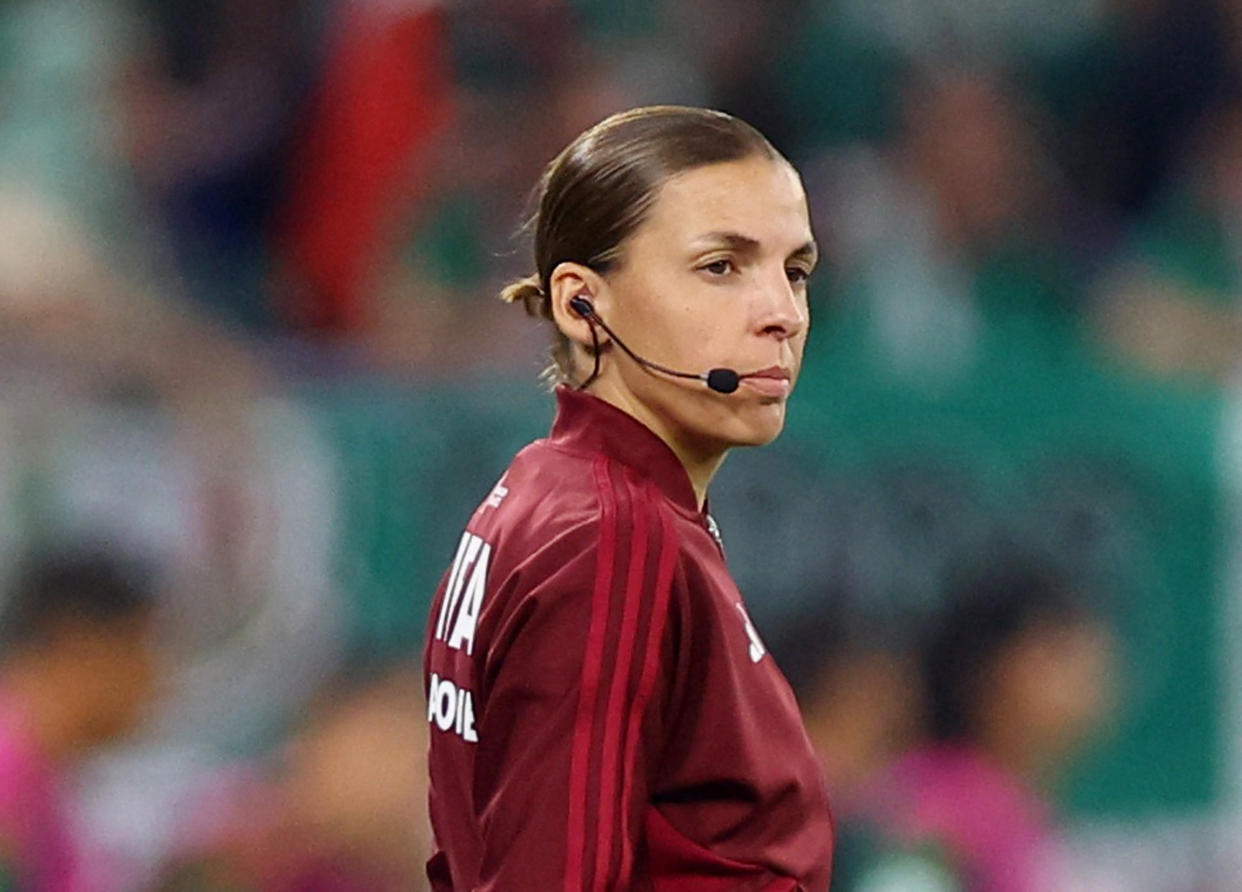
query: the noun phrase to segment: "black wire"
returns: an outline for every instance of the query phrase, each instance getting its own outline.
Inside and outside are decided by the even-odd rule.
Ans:
[[[600,370],[600,348],[595,320],[592,318],[587,320],[589,325],[592,337],[592,351],[594,359],[593,369],[591,374],[585,381],[578,385],[576,389],[581,390],[585,389],[598,377]]]
[[[639,356],[625,344],[598,314],[592,313],[590,321],[592,325],[592,333],[594,338],[595,334],[594,324],[598,324],[629,357],[642,367],[676,377],[695,380],[706,380],[706,375],[675,370]],[[598,355],[596,371],[598,372]]]

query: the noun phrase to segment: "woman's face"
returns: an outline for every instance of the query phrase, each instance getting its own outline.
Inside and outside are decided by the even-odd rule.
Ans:
[[[689,457],[708,459],[735,445],[757,445],[771,441],[783,428],[787,401],[799,373],[809,322],[806,281],[817,259],[800,178],[786,162],[759,156],[697,168],[674,176],[662,185],[644,223],[622,244],[618,268],[607,274],[594,298],[598,312],[627,344],[642,357],[675,369],[700,373],[721,366],[742,373],[764,371],[765,377],[744,379],[736,392],[726,395],[709,390],[701,381],[672,378],[645,370],[613,346],[607,355],[597,391],[623,401],[631,412]]]

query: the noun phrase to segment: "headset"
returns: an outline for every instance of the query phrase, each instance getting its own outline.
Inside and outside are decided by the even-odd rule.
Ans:
[[[592,334],[594,365],[591,376],[578,387],[582,390],[595,380],[599,373],[599,361],[600,351],[596,325],[602,328],[621,348],[630,357],[641,366],[669,376],[702,381],[710,389],[718,393],[727,395],[736,392],[742,379],[755,376],[759,373],[741,374],[730,368],[715,368],[703,373],[694,373],[674,370],[639,356],[624,343],[598,314],[589,298],[583,295],[578,295],[570,299],[569,306],[578,315],[589,323]]]

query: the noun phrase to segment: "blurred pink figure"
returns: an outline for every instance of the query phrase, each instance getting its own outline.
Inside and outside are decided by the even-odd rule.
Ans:
[[[1040,561],[1009,557],[986,566],[953,591],[950,604],[925,645],[922,661],[928,701],[929,740],[900,757],[873,787],[865,807],[867,820],[885,841],[882,850],[924,860],[933,869],[953,878],[947,887],[979,892],[1059,892],[1067,887],[1056,878],[1061,841],[1054,811],[1045,793],[1074,752],[1109,712],[1112,693],[1113,635],[1069,582]]]
[[[155,677],[152,644],[153,599],[149,587],[127,568],[101,552],[51,551],[34,556],[18,573],[18,582],[5,604],[0,630],[4,640],[0,666],[0,888],[34,892],[81,892],[95,888],[71,827],[64,779],[73,761],[103,744],[117,739],[133,729],[153,693]]]
[[[9,862],[9,870],[0,871],[0,888],[10,888],[9,883],[27,882],[29,886],[16,886],[44,892],[68,892],[79,888],[77,856],[65,815],[64,795],[56,766],[29,732],[22,708],[11,696],[0,695],[0,848],[0,862]]]
[[[992,761],[985,753],[971,746],[932,746],[906,754],[892,767],[881,798],[895,813],[887,830],[912,847],[933,839],[943,849],[953,868],[969,877],[967,888],[990,892],[1051,892],[1050,887],[1040,880],[1046,864],[1059,843],[1050,808],[1039,795]]]

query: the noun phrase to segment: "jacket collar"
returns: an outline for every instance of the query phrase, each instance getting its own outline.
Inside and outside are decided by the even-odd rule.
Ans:
[[[669,500],[679,507],[696,515],[700,514],[695,493],[685,468],[669,446],[645,425],[629,414],[592,394],[563,385],[556,389],[558,409],[549,439],[556,446],[580,452],[603,453],[634,471],[639,476],[655,483]]]

